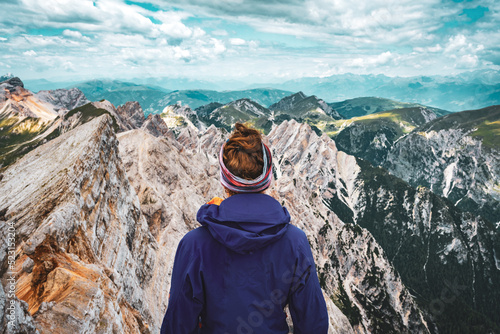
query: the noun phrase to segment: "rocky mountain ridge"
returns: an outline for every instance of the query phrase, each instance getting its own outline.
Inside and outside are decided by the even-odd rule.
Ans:
[[[140,129],[123,132],[115,138],[112,119],[107,115],[102,115],[64,134],[32,151],[8,168],[0,182],[3,219],[14,222],[18,235],[16,247],[16,267],[18,286],[16,302],[24,315],[22,326],[36,327],[40,332],[106,332],[144,333],[157,332],[168,301],[169,276],[177,242],[190,229],[195,227],[195,213],[199,206],[212,196],[223,195],[218,179],[216,153],[226,134],[212,126],[202,135],[187,127],[178,137],[155,137]],[[376,332],[385,321],[399,331],[428,331],[423,316],[380,248],[367,231],[358,232],[343,223],[316,198],[310,205],[319,211],[307,210],[299,203],[307,202],[311,193],[293,190],[289,173],[295,173],[276,150],[277,158],[284,164],[277,167],[281,184],[269,192],[288,205],[296,223],[308,233],[318,264],[324,268],[327,260],[337,270],[324,270],[322,280],[332,322],[330,333]],[[367,284],[365,268],[383,268],[377,276],[382,284]],[[276,138],[270,137],[273,147],[289,154],[294,151],[275,140],[285,140],[277,128]],[[385,301],[382,310],[366,307],[372,303],[360,299],[360,294]],[[319,233],[325,222],[325,217],[333,228],[329,236]],[[296,123],[286,127],[286,131],[305,131]],[[343,313],[353,308],[357,311],[347,317]],[[6,224],[2,224],[2,239],[6,236]],[[339,152],[341,159],[355,159]],[[391,298],[396,288],[399,299]],[[340,242],[352,239],[350,246]],[[5,259],[2,264],[4,277],[6,265]],[[336,155],[324,158],[335,161]],[[5,197],[14,192],[16,197]]]
[[[141,127],[145,120],[144,113],[138,102],[128,102],[124,105],[117,108],[108,101],[102,101],[89,103],[81,91],[74,89],[67,90],[61,89],[53,91],[44,91],[34,94],[24,88],[23,82],[16,76],[0,84],[0,149],[0,170],[11,164],[17,159],[42,144],[104,113],[108,113],[113,116],[113,121],[118,131],[124,131]],[[155,127],[161,128],[160,120],[155,119]]]

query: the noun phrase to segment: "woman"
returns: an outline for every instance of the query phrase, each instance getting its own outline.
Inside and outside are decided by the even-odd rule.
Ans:
[[[219,157],[221,182],[228,197],[224,200],[216,198],[201,207],[196,217],[202,226],[186,234],[179,244],[173,267],[169,304],[161,329],[161,334],[205,333],[224,334],[282,334],[289,333],[284,308],[288,305],[296,334],[322,334],[328,332],[328,317],[326,306],[318,280],[310,247],[304,232],[290,224],[290,214],[278,201],[264,193],[272,181],[272,159],[270,149],[263,143],[259,131],[237,123],[231,137],[221,148]]]

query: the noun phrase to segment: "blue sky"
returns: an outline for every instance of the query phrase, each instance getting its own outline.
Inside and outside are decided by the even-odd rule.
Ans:
[[[134,0],[0,0],[3,13],[0,18],[0,74],[11,73],[24,79],[81,80],[96,78],[126,79],[152,77],[189,78],[207,80],[234,80],[248,82],[276,82],[308,76],[321,77],[345,73],[368,74],[384,74],[389,76],[450,75],[481,69],[500,69],[500,1],[416,0],[361,0],[356,2],[348,0],[194,0],[152,1]]]

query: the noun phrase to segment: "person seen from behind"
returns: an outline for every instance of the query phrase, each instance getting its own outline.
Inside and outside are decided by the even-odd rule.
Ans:
[[[197,220],[202,226],[187,233],[178,245],[173,268],[169,303],[161,328],[161,334],[252,334],[288,334],[289,330],[284,309],[288,305],[292,320],[294,334],[326,334],[328,330],[328,315],[324,298],[319,283],[311,250],[305,233],[290,223],[290,214],[277,200],[265,193],[272,180],[272,153],[262,140],[261,133],[238,122],[229,139],[222,145],[219,156],[221,182],[227,195],[226,199],[215,198],[200,208],[197,214]]]

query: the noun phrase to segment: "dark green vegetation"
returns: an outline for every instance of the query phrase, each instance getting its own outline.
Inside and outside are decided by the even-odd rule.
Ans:
[[[361,315],[359,310],[355,304],[352,304],[342,284],[339,284],[338,290],[332,298],[332,300],[334,303],[342,312],[348,319],[351,325],[356,325],[361,323]]]
[[[350,99],[340,102],[329,103],[329,105],[347,119],[354,117],[364,116],[375,113],[397,109],[422,108],[429,109],[439,116],[443,116],[450,113],[450,112],[436,108],[429,107],[416,103],[401,102],[384,98],[374,97],[360,97],[358,98]]]
[[[15,116],[8,117],[0,117],[0,171],[4,169],[8,166],[13,163],[19,158],[40,145],[50,138],[45,138],[41,135],[49,128],[51,123],[43,123],[40,119],[31,117],[23,118],[19,118]]]
[[[498,301],[500,297],[500,271],[496,269],[495,254],[500,254],[500,234],[491,223],[459,210],[446,200],[435,195],[425,188],[415,189],[405,182],[389,174],[383,168],[376,168],[362,160],[357,160],[362,169],[360,177],[364,182],[364,188],[362,192],[366,206],[355,218],[357,223],[371,232],[399,273],[404,283],[416,297],[418,303],[437,324],[440,333],[484,333],[489,329],[498,330],[500,325],[500,305]],[[340,215],[345,215],[343,206],[327,206]],[[471,234],[474,228],[476,234]]]
[[[500,218],[500,204],[498,200],[500,185],[498,178],[500,171],[498,156],[500,149],[500,106],[492,106],[482,109],[465,111],[444,116],[431,121],[417,128],[405,137],[400,139],[389,151],[387,159],[382,165],[394,174],[403,178],[415,187],[421,185],[432,189],[435,193],[446,196],[449,200],[461,209],[483,217],[493,222],[498,222]]]
[[[335,121],[336,131],[328,133],[335,141],[339,149],[345,152],[369,161],[376,165],[382,164],[395,141],[430,120],[436,118],[435,114],[432,110],[421,107],[415,107],[411,108],[405,108],[395,109],[388,111],[382,111],[346,120]]]
[[[460,129],[469,132],[472,137],[478,137],[482,139],[484,145],[488,147],[500,149],[500,105],[496,105],[477,110],[469,110],[451,114],[441,118],[432,121],[417,129],[418,132],[425,132],[455,129]]]
[[[91,102],[81,107],[77,108],[70,111],[65,115],[64,119],[68,119],[75,115],[79,116],[79,120],[77,126],[88,122],[95,118],[100,116],[104,114],[107,114],[111,116],[113,123],[113,127],[116,133],[120,130],[115,118],[107,111],[107,110],[95,107]]]

